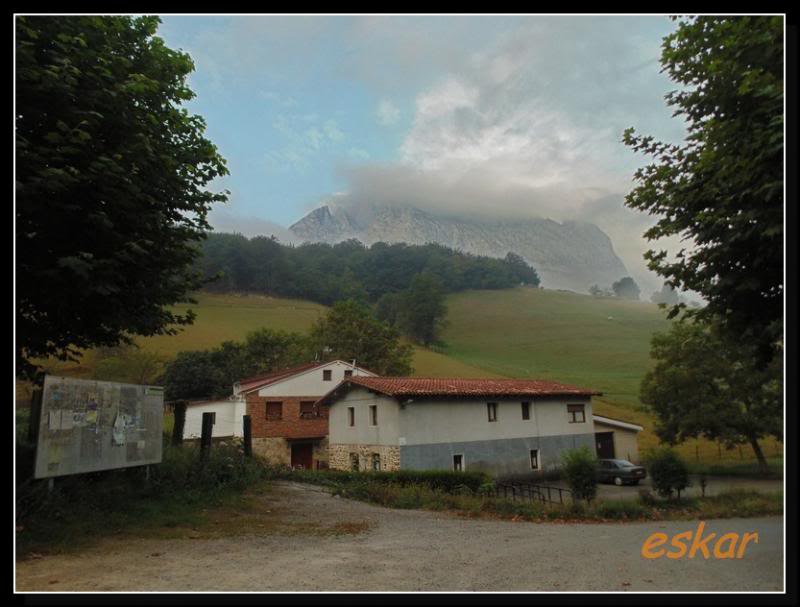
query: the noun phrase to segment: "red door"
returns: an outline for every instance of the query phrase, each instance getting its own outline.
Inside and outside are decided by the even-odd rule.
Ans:
[[[313,443],[293,443],[291,449],[291,464],[292,468],[299,467],[306,469],[312,469],[313,463]]]

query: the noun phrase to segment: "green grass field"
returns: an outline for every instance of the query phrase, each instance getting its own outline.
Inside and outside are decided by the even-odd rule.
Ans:
[[[638,398],[639,383],[650,365],[649,353],[650,337],[655,332],[669,329],[665,313],[654,304],[580,295],[576,293],[527,288],[506,290],[464,292],[448,296],[448,323],[443,333],[444,347],[435,349],[415,348],[413,364],[417,376],[448,377],[525,377],[555,380],[587,387],[604,393],[594,400],[596,413],[639,423],[645,427],[639,438],[640,450],[657,445],[651,416],[641,410]],[[304,332],[327,308],[310,302],[257,295],[214,294],[202,293],[195,296],[199,304],[176,306],[179,310],[190,307],[198,314],[195,324],[185,328],[176,336],[161,336],[138,339],[142,348],[170,357],[180,351],[212,348],[226,340],[241,340],[250,331],[263,327]],[[690,461],[711,464],[741,464],[754,461],[750,447],[726,451],[710,441],[688,441],[678,449]],[[50,373],[92,377],[94,356],[89,351],[80,363],[53,363]],[[771,457],[783,455],[781,446],[770,439],[764,442],[765,454]]]

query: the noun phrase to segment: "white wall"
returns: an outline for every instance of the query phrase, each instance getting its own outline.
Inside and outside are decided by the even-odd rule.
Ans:
[[[395,399],[381,395],[371,394],[366,388],[353,388],[342,398],[336,401],[329,411],[329,444],[357,444],[398,446],[400,421],[399,416],[400,412],[398,403]],[[369,408],[372,404],[377,406],[377,425],[371,425]],[[347,408],[354,407],[354,426],[349,426]]]
[[[353,376],[375,376],[370,372],[340,361],[335,361],[327,365],[304,372],[258,390],[258,396],[315,396],[320,397],[328,393],[344,379],[344,371],[353,369]],[[331,370],[331,380],[323,381],[323,370]]]
[[[243,436],[242,418],[245,414],[245,403],[241,401],[222,400],[213,402],[187,406],[183,437],[187,439],[198,438],[202,435],[202,416],[204,412],[216,412],[216,420],[212,430],[212,437]]]
[[[394,398],[369,393],[367,389],[353,389],[331,406],[329,420],[330,444],[355,444],[413,445],[561,435],[594,434],[590,398],[540,398],[530,400],[530,420],[522,420],[521,400],[484,399],[478,400],[433,400],[415,399],[401,407]],[[566,404],[585,404],[584,423],[570,423]],[[369,405],[378,405],[378,427],[369,426]],[[487,402],[497,402],[497,422],[488,422]],[[348,427],[347,407],[355,407],[355,427]]]

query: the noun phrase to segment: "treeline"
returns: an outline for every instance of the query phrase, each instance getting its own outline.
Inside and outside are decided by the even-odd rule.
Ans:
[[[260,236],[249,239],[240,234],[210,233],[202,244],[202,254],[197,263],[197,268],[208,282],[205,288],[211,291],[224,292],[236,291],[268,293],[274,295],[311,300],[326,305],[342,300],[351,299],[374,303],[385,294],[399,293],[409,288],[415,276],[422,274],[433,276],[446,293],[470,289],[503,289],[522,284],[538,286],[540,281],[537,272],[519,256],[510,252],[503,260],[460,252],[438,244],[417,245],[376,243],[368,247],[354,239],[333,245],[322,243],[305,244],[297,246],[283,244],[273,237]]]

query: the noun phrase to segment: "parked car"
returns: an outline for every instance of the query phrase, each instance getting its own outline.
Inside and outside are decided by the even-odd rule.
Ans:
[[[644,467],[636,465],[626,460],[618,459],[598,459],[597,476],[599,482],[608,482],[620,486],[624,484],[630,484],[634,485],[646,477],[646,471]]]

